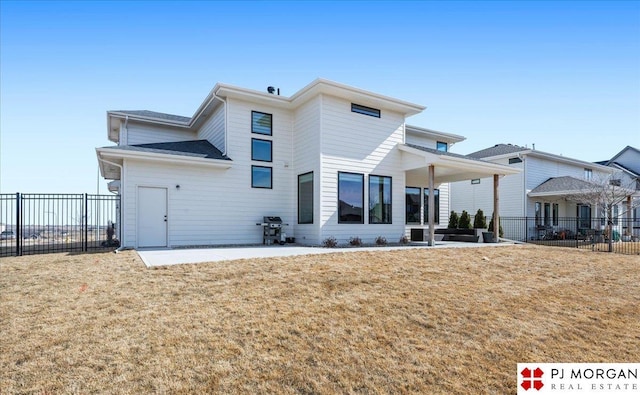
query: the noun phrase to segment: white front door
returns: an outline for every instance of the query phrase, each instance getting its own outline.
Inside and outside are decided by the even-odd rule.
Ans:
[[[167,247],[167,188],[143,187],[138,187],[138,247]]]

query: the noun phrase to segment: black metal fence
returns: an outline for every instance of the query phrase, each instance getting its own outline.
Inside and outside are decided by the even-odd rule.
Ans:
[[[607,224],[605,220],[600,218],[590,218],[562,217],[548,220],[546,224],[542,218],[526,217],[500,217],[500,223],[503,238],[523,242],[542,245],[588,249],[593,251],[610,252],[636,255],[640,255],[640,220],[618,219],[614,220],[612,224]]]
[[[0,194],[0,256],[15,256],[59,252],[79,252],[102,249],[114,249],[119,245],[120,201],[119,195],[66,194],[17,194]]]

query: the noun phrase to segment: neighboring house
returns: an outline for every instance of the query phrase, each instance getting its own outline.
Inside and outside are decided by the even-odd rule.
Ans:
[[[500,186],[500,216],[505,217],[523,217],[534,218],[533,227],[551,227],[557,229],[568,225],[557,221],[563,217],[579,217],[576,231],[595,227],[592,218],[599,218],[601,213],[596,205],[580,203],[569,197],[592,187],[592,183],[607,179],[614,172],[611,167],[510,144],[498,144],[494,146],[469,154],[470,157],[522,169],[522,173],[505,177]],[[491,189],[490,180],[481,178],[451,184],[451,209],[460,212],[466,209],[471,215],[481,208],[486,213],[491,213],[490,193]],[[529,235],[535,234],[535,229],[530,229]]]
[[[117,228],[123,247],[164,247],[262,243],[262,216],[280,216],[286,225],[284,232],[301,244],[318,245],[328,237],[336,237],[341,244],[356,236],[370,244],[379,235],[394,243],[413,228],[428,229],[427,241],[433,242],[433,230],[440,222],[446,226],[449,207],[448,182],[472,178],[517,173],[518,169],[449,153],[449,147],[464,137],[405,125],[405,119],[424,110],[423,106],[318,78],[290,97],[252,90],[218,83],[191,118],[148,111],[111,111],[107,112],[108,136],[117,146],[96,149],[102,175],[111,181],[108,188],[121,194],[121,223]]]
[[[621,217],[632,223],[633,230],[633,234],[640,235],[640,150],[631,146],[627,146],[609,160],[598,162],[597,163],[611,167],[615,169],[614,177],[613,181],[620,186],[630,189],[635,190],[634,196],[625,203],[627,207],[623,207],[619,212],[624,212]]]

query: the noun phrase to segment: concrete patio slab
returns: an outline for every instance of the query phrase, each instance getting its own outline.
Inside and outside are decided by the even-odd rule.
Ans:
[[[194,248],[164,249],[137,249],[137,253],[148,268],[175,265],[245,259],[252,259],[334,253],[348,253],[364,251],[387,251],[412,248],[457,248],[490,247],[513,245],[513,243],[500,243],[496,244],[445,242],[438,242],[435,246],[429,247],[421,243],[413,243],[407,246],[340,248],[327,248],[283,245],[236,247]]]

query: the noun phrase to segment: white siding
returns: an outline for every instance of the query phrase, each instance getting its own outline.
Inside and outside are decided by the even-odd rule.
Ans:
[[[293,162],[294,176],[292,193],[295,207],[293,223],[294,227],[293,234],[296,238],[296,243],[316,245],[321,244],[320,235],[320,126],[320,97],[316,97],[298,108],[294,117],[293,150]],[[314,181],[314,220],[313,224],[297,224],[297,175],[313,171]]]
[[[224,136],[225,131],[224,126],[224,105],[219,105],[198,131],[197,138],[207,140],[222,152],[226,149],[224,145],[225,141]]]
[[[377,236],[385,236],[389,242],[397,242],[404,233],[404,197],[405,175],[401,168],[401,155],[396,146],[403,141],[403,133],[404,115],[381,109],[381,119],[351,112],[351,105],[349,101],[329,96],[322,96],[322,121],[321,139],[322,155],[321,186],[322,190],[320,219],[322,228],[321,239],[333,236],[341,243],[346,243],[350,237],[358,236],[366,243],[372,243]],[[364,191],[364,208],[365,224],[338,224],[338,199],[337,192],[338,172],[352,172],[365,174]],[[370,174],[392,177],[392,224],[387,225],[375,224],[368,224],[368,178]]]
[[[480,179],[480,184],[471,184],[471,180],[457,182],[451,183],[451,210],[461,213],[464,209],[471,215],[475,215],[478,209],[483,210],[485,216],[491,216],[493,212],[493,176]],[[499,179],[499,215],[507,217],[515,217],[524,216],[524,197],[523,193],[524,183],[524,177],[522,172],[518,174],[506,176]],[[492,162],[501,164],[508,165],[508,159],[503,159]],[[510,165],[510,166],[522,169],[524,166],[524,162]]]
[[[413,144],[429,148],[436,149],[437,147],[437,141],[424,135],[418,135],[408,132],[405,137],[405,142],[408,144]]]
[[[157,125],[140,124],[135,122],[129,121],[125,132],[126,134],[126,139],[120,143],[128,145],[171,142],[196,140],[197,136],[196,133],[190,131],[178,129],[173,129]]]
[[[125,204],[123,245],[137,247],[136,230],[137,226],[136,195],[138,186],[155,186],[168,188],[168,242],[170,246],[240,244],[262,242],[262,228],[255,225],[266,215],[282,216],[284,223],[294,224],[292,190],[292,169],[284,164],[291,163],[292,118],[287,111],[261,106],[229,99],[229,149],[228,154],[233,161],[233,168],[220,170],[190,165],[127,160],[125,164]],[[251,110],[273,113],[273,163],[254,162],[261,165],[273,166],[273,189],[251,189],[251,133],[250,128]]]

